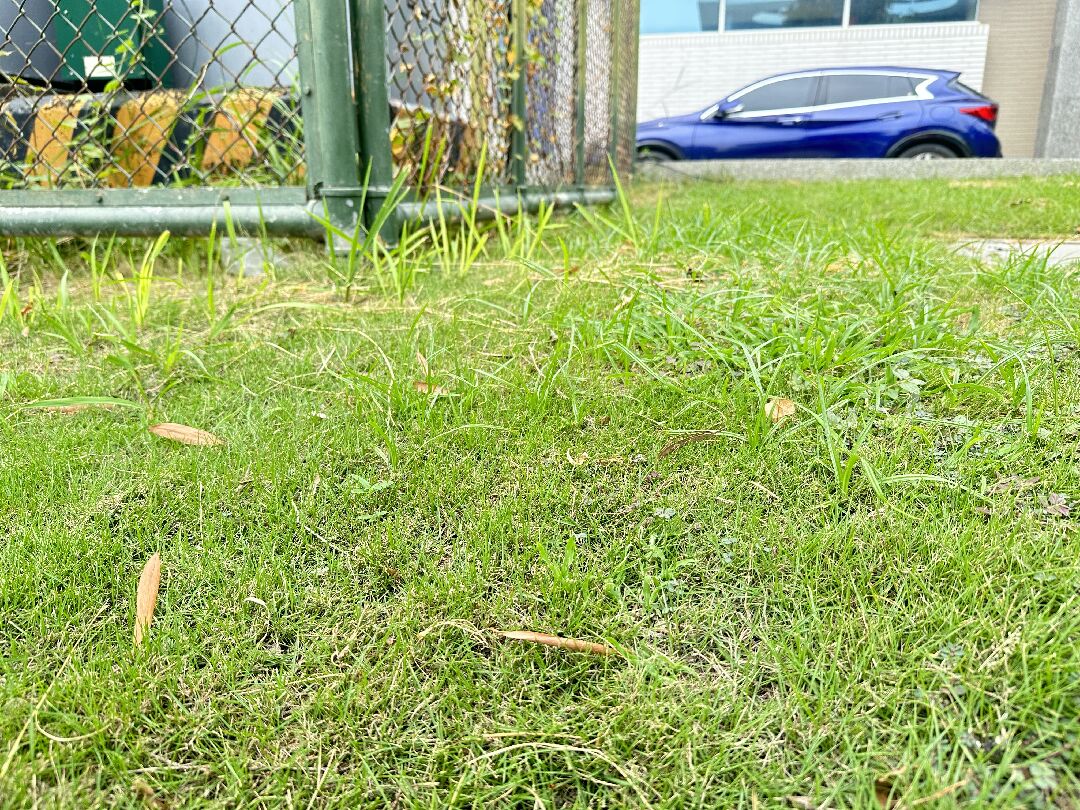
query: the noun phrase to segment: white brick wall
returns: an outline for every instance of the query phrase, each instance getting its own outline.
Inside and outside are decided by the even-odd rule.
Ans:
[[[985,70],[989,26],[978,22],[941,24],[901,25],[681,34],[641,36],[640,49],[638,120],[693,112],[758,79],[782,72],[833,66],[890,65],[962,71],[965,83],[980,90]]]

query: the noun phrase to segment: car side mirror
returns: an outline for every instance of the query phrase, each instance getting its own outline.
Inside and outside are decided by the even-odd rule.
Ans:
[[[737,103],[733,104],[725,102],[721,102],[707,109],[701,116],[701,121],[715,120],[717,121],[722,120],[732,115],[742,111],[743,105]]]

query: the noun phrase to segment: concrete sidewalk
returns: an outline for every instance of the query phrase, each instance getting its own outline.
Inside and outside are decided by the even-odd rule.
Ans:
[[[1080,159],[1006,159],[908,160],[896,159],[821,159],[695,161],[648,162],[636,164],[635,173],[638,179],[652,181],[687,181],[702,180],[725,181],[749,180],[803,181],[894,179],[973,179],[1030,176],[1080,175]]]
[[[975,239],[958,245],[957,253],[979,259],[985,262],[998,261],[1003,262],[1017,256],[1031,256],[1046,260],[1048,266],[1061,267],[1080,264],[1080,240],[1059,242],[1042,240]]]

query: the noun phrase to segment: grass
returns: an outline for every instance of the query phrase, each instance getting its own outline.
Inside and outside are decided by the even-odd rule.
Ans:
[[[963,182],[637,186],[626,207],[515,222],[460,236],[442,228],[375,257],[378,272],[348,273],[308,245],[281,245],[263,282],[224,275],[220,249],[211,242],[7,242],[0,285],[0,794],[6,807],[625,806],[686,807],[1080,807],[1080,541],[1071,509],[1080,495],[1077,455],[1080,435],[1080,284],[1075,272],[1030,256],[986,266],[952,252],[960,235],[1071,236],[1080,224],[1080,179]],[[135,587],[143,563],[156,551],[163,556],[162,592],[146,645],[132,649]],[[615,645],[621,655],[604,658],[509,642],[497,630],[533,630]],[[181,447],[147,433],[157,421],[181,422],[221,436],[221,447]],[[72,412],[26,406],[73,397],[113,398],[136,406]],[[775,425],[764,412],[770,397],[791,398],[797,412]]]

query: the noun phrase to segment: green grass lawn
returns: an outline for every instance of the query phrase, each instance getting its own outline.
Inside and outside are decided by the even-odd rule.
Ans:
[[[281,245],[268,281],[227,276],[211,243],[170,241],[155,263],[145,242],[4,242],[0,318],[0,803],[5,807],[1030,807],[1080,807],[1080,539],[1072,509],[1080,506],[1080,276],[1031,256],[986,266],[954,253],[955,239],[974,235],[1072,237],[1080,225],[1080,178],[962,182],[644,186],[633,189],[629,206],[451,233],[334,268],[314,245]],[[146,643],[134,649],[135,583],[152,553],[162,554],[161,598]],[[607,658],[507,640],[507,630],[532,630],[614,646]],[[222,446],[186,447],[147,432],[166,420],[213,432]],[[70,412],[27,405],[77,397],[113,397],[136,405]],[[796,413],[774,424],[765,411],[771,397],[793,400]]]

